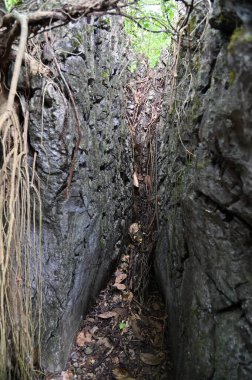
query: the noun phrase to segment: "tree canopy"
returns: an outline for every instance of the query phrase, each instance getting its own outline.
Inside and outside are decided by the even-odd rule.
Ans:
[[[155,67],[159,60],[162,49],[166,47],[169,42],[174,29],[172,23],[173,19],[177,12],[177,4],[172,0],[165,1],[163,0],[139,0],[138,2],[129,7],[125,21],[125,30],[130,36],[132,45],[136,52],[145,55],[147,58],[151,67]]]

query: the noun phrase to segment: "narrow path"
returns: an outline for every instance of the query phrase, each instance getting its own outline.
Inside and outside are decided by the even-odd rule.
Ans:
[[[131,134],[134,154],[134,173],[133,177],[134,195],[133,200],[132,223],[129,228],[129,243],[106,289],[101,292],[95,304],[83,322],[75,340],[66,370],[59,376],[48,376],[48,380],[54,379],[71,380],[69,379],[88,380],[94,379],[101,380],[111,379],[138,380],[166,380],[170,367],[167,347],[166,326],[167,316],[161,296],[153,279],[152,266],[152,256],[155,245],[158,223],[158,203],[156,187],[156,155],[157,151],[156,136],[161,110],[162,89],[163,89],[162,71],[149,70],[147,65],[144,61],[127,87],[127,115],[129,130]]]
[[[127,87],[128,101],[128,124],[132,136],[134,157],[133,158],[134,171],[133,178],[134,191],[133,204],[133,216],[134,223],[131,228],[136,231],[129,230],[132,238],[132,231],[136,235],[133,239],[138,246],[138,253],[134,258],[133,288],[135,294],[142,303],[145,298],[145,293],[149,283],[148,279],[152,267],[153,251],[156,243],[158,224],[158,209],[157,180],[156,176],[157,170],[157,135],[160,119],[163,88],[163,83],[162,70],[150,70],[146,62],[143,61],[133,79],[129,83]]]
[[[86,317],[76,338],[74,349],[71,354],[68,365],[68,369],[64,374],[63,379],[89,380],[93,379],[102,380],[116,379],[122,380],[144,379],[148,380],[155,379],[166,380],[169,368],[168,355],[166,348],[165,336],[166,318],[165,307],[157,290],[151,291],[144,305],[139,303],[129,289],[131,285],[132,278],[130,276],[132,259],[137,253],[137,248],[130,244],[127,251],[122,257],[120,263],[106,289],[101,292],[94,307]]]

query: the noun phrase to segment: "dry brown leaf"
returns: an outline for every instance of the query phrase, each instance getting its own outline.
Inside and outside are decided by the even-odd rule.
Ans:
[[[131,377],[129,373],[125,369],[121,368],[116,368],[113,370],[113,374],[116,380],[135,380],[135,379]]]
[[[86,343],[90,343],[92,340],[92,335],[88,332],[82,331],[79,333],[78,334],[76,338],[76,345],[80,347],[83,347]]]
[[[150,317],[149,320],[149,322],[153,328],[154,328],[157,333],[158,331],[158,333],[163,331],[163,324],[160,322],[152,319],[154,318]]]
[[[139,327],[136,319],[132,319],[134,320],[131,320],[131,325],[133,332],[135,336],[138,340],[144,340],[144,339],[141,334],[141,331]]]
[[[91,323],[96,321],[95,320],[94,318],[86,318],[86,321],[91,322]]]
[[[133,185],[138,188],[139,188],[139,184],[138,177],[136,172],[134,172],[133,177]]]
[[[51,70],[40,61],[37,60],[29,54],[25,53],[24,59],[28,66],[30,71],[30,74],[33,76],[40,74],[41,75],[48,76],[51,74]]]
[[[98,346],[103,345],[107,348],[111,349],[110,348],[112,347],[111,343],[110,343],[108,338],[104,337],[100,338],[99,338],[97,342],[97,344]]]
[[[129,262],[130,258],[130,256],[128,255],[123,255],[122,258],[122,262]]]
[[[160,310],[160,305],[158,303],[154,302],[152,305],[153,309],[156,311]]]
[[[165,354],[161,352],[156,355],[149,353],[140,353],[140,358],[145,364],[152,365],[159,365],[164,359]]]
[[[74,376],[74,375],[71,371],[67,370],[69,371],[62,371],[61,374],[61,380],[72,380]]]
[[[117,303],[117,304],[122,301],[122,294],[117,293],[119,294],[114,294],[112,299],[113,303]]]
[[[117,269],[115,273],[115,275],[116,277],[120,275],[122,273],[120,269]]]
[[[143,176],[140,174],[138,174],[138,180],[141,181],[143,180]]]
[[[137,314],[132,314],[130,318],[132,320],[141,320],[140,316]]]
[[[96,378],[95,374],[91,373],[87,373],[86,375],[88,380],[89,378],[89,380],[94,379],[95,380]]]
[[[95,333],[100,329],[96,326],[95,326],[90,329],[90,333],[93,335],[95,335]]]
[[[148,189],[150,189],[151,191],[152,187],[152,178],[148,175],[146,175],[144,179],[144,182],[147,188]]]
[[[127,314],[127,310],[123,308],[114,308],[114,311],[117,312],[118,315],[122,317],[126,316]]]
[[[153,345],[154,346],[158,348],[162,347],[163,343],[163,334],[156,334],[153,340],[151,340],[151,341]]]
[[[119,365],[120,361],[119,357],[115,356],[116,357],[112,356],[111,359],[113,364],[118,365]]]
[[[111,318],[117,316],[117,313],[114,311],[109,311],[98,315],[99,318],[106,319]]]
[[[133,300],[134,296],[132,292],[129,292],[125,295],[124,300],[130,302]]]
[[[84,347],[84,352],[87,356],[88,355],[92,354],[94,350],[94,346],[90,346],[92,345],[88,346],[85,348]]]
[[[134,223],[132,224],[131,224],[129,228],[129,232],[131,235],[135,235],[139,230],[139,226],[138,223]]]
[[[115,283],[120,283],[126,279],[127,278],[127,274],[120,272],[120,274],[118,274],[115,280]]]
[[[126,285],[120,283],[116,283],[113,285],[116,289],[121,290],[125,290],[126,289]]]

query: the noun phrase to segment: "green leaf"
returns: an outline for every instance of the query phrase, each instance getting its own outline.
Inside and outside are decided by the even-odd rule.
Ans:
[[[119,328],[120,330],[124,330],[126,327],[126,325],[125,321],[121,321],[119,324]]]
[[[126,33],[129,34],[131,41],[131,45],[136,52],[144,55],[148,60],[151,67],[155,67],[159,60],[163,48],[167,47],[170,41],[170,33],[167,31],[171,29],[170,24],[172,22],[177,11],[177,6],[174,0],[139,0],[137,3],[137,8],[129,7],[127,12],[129,16],[135,19],[139,25],[130,19],[125,18],[124,26]],[[155,31],[165,31],[161,33],[153,33],[148,30]]]
[[[13,8],[17,5],[21,4],[23,2],[20,0],[4,0],[6,8],[9,11],[13,10],[11,9]]]

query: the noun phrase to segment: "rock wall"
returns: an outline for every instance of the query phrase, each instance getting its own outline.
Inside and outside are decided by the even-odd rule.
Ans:
[[[127,128],[124,122],[124,102],[123,87],[125,83],[127,42],[121,31],[121,21],[105,18],[95,21],[91,18],[54,31],[49,37],[55,51],[61,71],[61,76],[56,69],[51,51],[48,43],[42,42],[42,62],[52,69],[54,74],[35,75],[31,78],[30,123],[29,135],[31,148],[37,155],[37,169],[41,184],[43,223],[42,238],[43,272],[43,307],[44,329],[42,346],[43,366],[50,371],[61,370],[64,366],[74,334],[88,305],[96,295],[111,272],[111,268],[117,259],[122,243],[122,237],[126,227],[131,199],[131,153]],[[78,137],[76,121],[68,92],[62,76],[68,84],[75,100],[81,125],[81,138],[74,165],[73,177],[69,189],[69,195],[66,196],[67,183]]]
[[[188,41],[182,46],[178,68],[177,92],[173,92],[173,111],[169,114],[171,89],[168,82],[163,107],[163,126],[160,132],[159,191],[161,201],[159,237],[155,261],[155,270],[166,299],[169,319],[169,331],[175,379],[184,380],[251,380],[252,368],[252,239],[251,233],[252,219],[252,192],[252,6],[250,1],[215,0],[214,2],[203,2],[203,8],[193,11],[189,21],[192,40],[188,54]],[[204,19],[211,4],[205,25]]]

